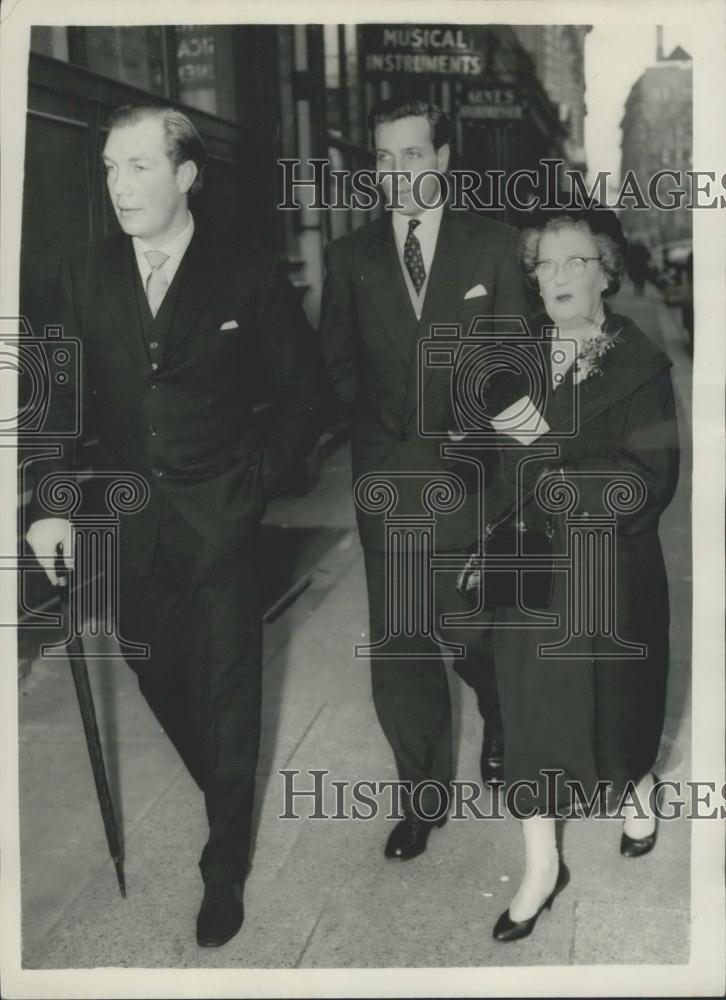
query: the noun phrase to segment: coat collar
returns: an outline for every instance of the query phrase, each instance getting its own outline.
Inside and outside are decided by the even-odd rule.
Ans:
[[[563,383],[556,391],[549,391],[549,406],[564,392],[574,391],[577,408],[577,426],[581,427],[585,423],[630,395],[660,372],[668,370],[672,364],[667,355],[660,351],[629,317],[613,312],[605,303],[605,320],[602,330],[614,338],[613,345],[600,361],[600,373],[591,375],[573,386],[572,369]],[[542,315],[539,326],[553,326],[548,317]]]

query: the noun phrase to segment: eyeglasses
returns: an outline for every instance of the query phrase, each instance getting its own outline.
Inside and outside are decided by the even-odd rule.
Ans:
[[[566,277],[571,278],[581,277],[585,272],[588,261],[597,260],[602,260],[599,256],[595,257],[573,256],[565,260],[563,265],[551,260],[542,260],[535,262],[534,268],[534,272],[541,281],[548,282],[554,279],[561,266]]]

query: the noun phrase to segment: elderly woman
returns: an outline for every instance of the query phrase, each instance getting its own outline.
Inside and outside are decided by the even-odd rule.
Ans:
[[[659,516],[673,496],[678,474],[678,440],[669,361],[628,317],[611,312],[602,299],[617,291],[624,265],[622,231],[613,212],[592,209],[544,213],[522,233],[521,260],[524,272],[538,290],[544,307],[543,326],[558,326],[561,343],[547,342],[547,381],[537,415],[544,435],[526,437],[516,430],[501,451],[503,481],[526,498],[516,516],[532,529],[549,525],[554,555],[566,553],[565,513],[544,515],[542,503],[527,488],[553,474],[576,488],[579,500],[569,516],[606,514],[602,499],[607,487],[625,479],[643,489],[641,506],[616,515],[616,557],[614,561],[615,623],[612,635],[582,632],[576,656],[541,654],[540,646],[560,642],[571,615],[571,583],[566,572],[555,572],[546,613],[558,615],[559,629],[544,626],[521,608],[499,608],[496,621],[509,627],[496,630],[497,672],[505,735],[505,783],[518,783],[517,814],[522,817],[526,867],[516,894],[494,928],[494,938],[505,942],[530,934],[541,911],[566,885],[570,876],[557,851],[555,817],[572,814],[571,780],[590,798],[604,781],[615,798],[629,788],[637,792],[625,814],[620,851],[626,857],[638,857],[653,848],[656,835],[652,769],[657,755],[664,716],[668,644],[668,588],[658,532]],[[557,457],[541,459],[541,445],[557,445]],[[554,794],[550,770],[560,770]],[[635,647],[640,647],[640,658],[631,658]]]

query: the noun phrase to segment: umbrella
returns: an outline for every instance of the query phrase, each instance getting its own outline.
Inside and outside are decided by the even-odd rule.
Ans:
[[[121,895],[126,899],[126,888],[122,853],[113,803],[110,793],[98,728],[94,703],[83,646],[80,638],[73,630],[66,646],[79,706],[95,784],[109,850],[114,863]],[[70,599],[70,581],[66,576],[66,584],[61,590],[63,595],[62,602],[67,622],[72,622]]]

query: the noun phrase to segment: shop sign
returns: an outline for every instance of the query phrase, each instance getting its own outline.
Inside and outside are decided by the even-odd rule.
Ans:
[[[428,25],[367,25],[360,28],[360,36],[363,73],[366,79],[382,79],[399,75],[424,75],[458,77],[467,76],[478,76],[484,70],[484,60],[482,54],[477,48],[473,32],[464,26]]]
[[[214,36],[209,26],[181,25],[176,28],[178,35],[177,60],[178,76],[181,85],[188,89],[197,86],[207,86],[215,81],[215,61]]]
[[[464,95],[458,111],[458,117],[463,120],[521,120],[524,116],[524,110],[522,101],[515,88],[508,86],[498,86],[494,85],[480,88],[470,88]]]

